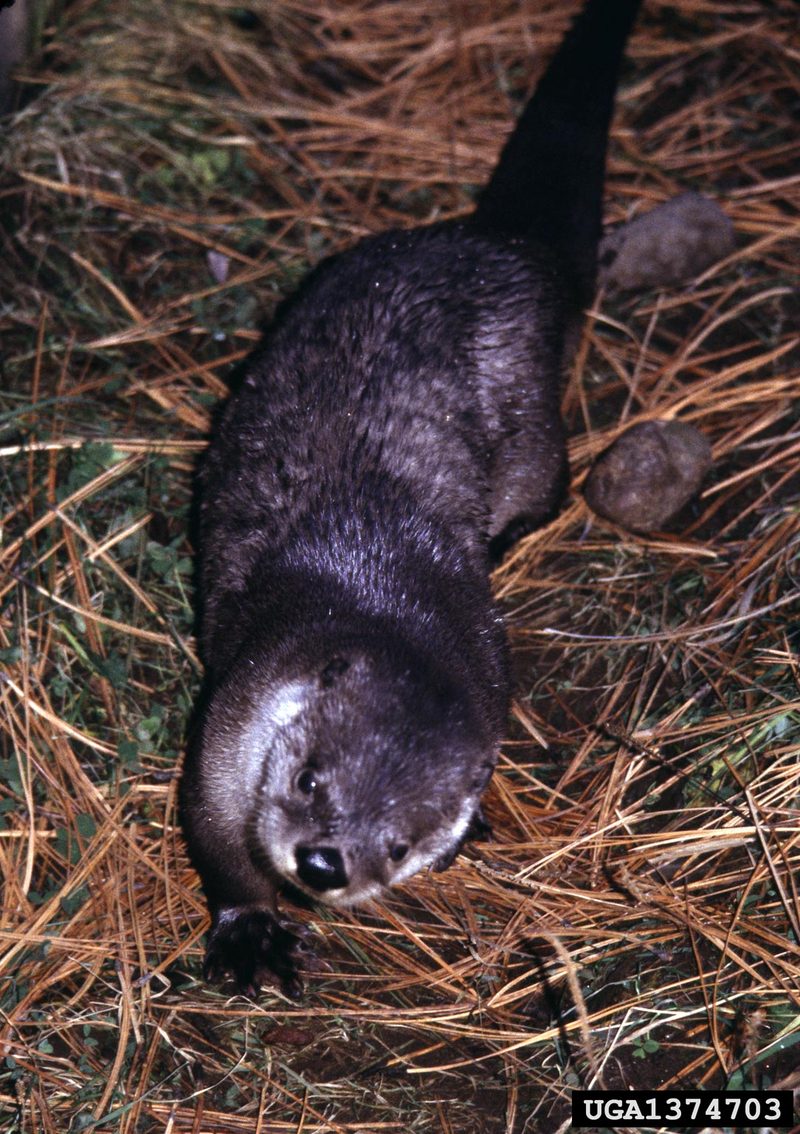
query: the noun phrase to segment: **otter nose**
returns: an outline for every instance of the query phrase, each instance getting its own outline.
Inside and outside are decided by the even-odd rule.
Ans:
[[[297,846],[295,853],[298,877],[307,885],[319,892],[346,887],[348,880],[343,860],[339,851],[331,847],[313,847]]]

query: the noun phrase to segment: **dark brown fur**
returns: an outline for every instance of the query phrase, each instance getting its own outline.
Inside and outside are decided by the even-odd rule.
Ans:
[[[299,941],[277,916],[276,883],[283,878],[322,900],[343,904],[363,900],[424,867],[447,866],[469,832],[504,728],[508,691],[505,639],[487,580],[489,564],[522,531],[547,519],[557,509],[568,475],[558,400],[566,341],[575,330],[594,276],[606,134],[619,60],[636,2],[590,0],[529,105],[472,219],[373,237],[316,269],[249,363],[242,387],[226,408],[200,476],[202,643],[211,694],[185,772],[183,799],[187,838],[208,895],[213,921],[206,970],[214,978],[229,970],[247,992],[269,979],[296,994]]]

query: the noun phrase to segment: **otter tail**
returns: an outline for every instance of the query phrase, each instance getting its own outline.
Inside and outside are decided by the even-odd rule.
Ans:
[[[641,0],[588,0],[557,51],[504,148],[495,171],[479,199],[473,221],[483,229],[533,237],[555,249],[577,284],[581,304],[590,301],[595,283],[597,248],[601,234],[606,144],[624,46]]]

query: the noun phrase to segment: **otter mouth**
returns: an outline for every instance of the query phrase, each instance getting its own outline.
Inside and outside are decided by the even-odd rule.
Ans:
[[[304,883],[296,874],[290,873],[282,875],[286,882],[301,893],[316,902],[334,908],[346,909],[363,905],[370,901],[378,898],[385,893],[388,887],[380,882],[368,882],[361,885],[353,885],[321,891]]]
[[[269,857],[271,869],[291,887],[315,901],[332,907],[345,908],[356,906],[378,897],[388,888],[385,881],[375,878],[356,878],[349,872],[342,854],[337,848],[322,846],[306,846],[301,844],[276,854],[274,847]]]

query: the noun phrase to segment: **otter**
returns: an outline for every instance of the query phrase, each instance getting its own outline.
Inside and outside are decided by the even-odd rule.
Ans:
[[[565,359],[593,293],[600,236],[606,144],[621,58],[639,0],[587,0],[527,105],[471,215],[465,218],[367,238],[314,269],[245,365],[242,383],[225,407],[198,474],[200,635],[207,687],[182,779],[182,812],[187,844],[207,896],[212,921],[203,972],[209,981],[232,975],[239,989],[253,996],[265,982],[299,996],[307,943],[278,910],[278,889],[284,884],[335,906],[365,902],[426,868],[445,869],[481,822],[480,798],[495,765],[508,707],[509,672],[505,634],[489,585],[489,568],[519,536],[556,514],[569,476],[559,402]]]

